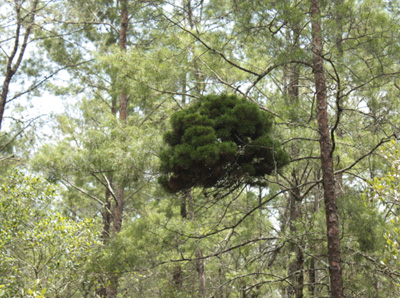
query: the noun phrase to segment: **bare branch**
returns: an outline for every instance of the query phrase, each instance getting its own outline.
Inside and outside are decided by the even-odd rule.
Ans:
[[[98,203],[102,206],[104,206],[104,202],[99,199],[96,197],[90,194],[85,190],[77,186],[71,182],[67,180],[63,179],[59,180],[65,185],[67,186],[68,185],[72,187],[80,192],[84,194]]]
[[[0,152],[2,151],[8,146],[20,135],[29,127],[33,124],[32,123],[43,116],[45,115],[40,115],[30,120],[27,125],[26,125],[21,129],[7,142],[0,147]]]
[[[335,174],[343,173],[349,170],[359,163],[362,160],[366,157],[370,155],[383,144],[393,140],[394,135],[393,135],[390,137],[381,139],[379,143],[373,147],[370,151],[365,154],[361,156],[350,165],[345,168],[341,169],[342,170],[335,171]]]

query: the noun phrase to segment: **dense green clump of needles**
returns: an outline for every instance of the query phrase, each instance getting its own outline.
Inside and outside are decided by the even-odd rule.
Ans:
[[[289,157],[281,148],[280,144],[274,137],[272,133],[272,120],[267,113],[261,110],[256,104],[238,96],[222,94],[224,95],[210,95],[202,97],[187,108],[174,113],[171,118],[171,130],[164,135],[166,146],[160,155],[162,175],[160,179],[161,184],[169,191],[176,192],[194,187],[231,187],[245,183],[255,185],[261,184],[264,176],[272,173],[289,162]]]

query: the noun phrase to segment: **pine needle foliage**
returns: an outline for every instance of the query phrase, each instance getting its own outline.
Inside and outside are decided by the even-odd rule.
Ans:
[[[160,169],[161,175],[160,182],[165,189],[174,193],[194,187],[202,187],[206,188],[217,187],[233,187],[245,184],[258,185],[262,184],[263,177],[272,173],[289,162],[289,157],[281,148],[280,144],[272,135],[272,120],[268,114],[260,109],[256,104],[235,95],[222,94],[204,96],[187,108],[174,113],[171,118],[172,130],[164,134],[165,147],[160,154],[161,165]]]

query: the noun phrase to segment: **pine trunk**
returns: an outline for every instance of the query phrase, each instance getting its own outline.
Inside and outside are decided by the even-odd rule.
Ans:
[[[115,206],[113,210],[113,235],[114,235],[120,232],[122,228],[123,214],[125,202],[125,191],[124,187],[120,181],[115,181],[114,185],[115,197]],[[127,47],[128,16],[128,0],[120,0],[121,16],[121,25],[119,35],[119,46],[121,50],[126,51]],[[121,123],[126,124],[127,118],[128,95],[124,89],[120,91],[119,102],[119,118]],[[107,298],[116,298],[118,293],[118,285],[119,279],[117,275],[110,277],[110,284],[107,290]]]
[[[298,237],[297,241],[291,245],[296,254],[296,258],[289,263],[288,274],[290,276],[291,284],[288,288],[288,297],[303,298],[304,275],[303,271],[304,267],[304,258],[301,237]],[[301,215],[302,204],[301,199],[301,191],[298,187],[299,183],[297,176],[296,170],[293,170],[291,184],[292,190],[289,196],[289,221],[290,233],[292,237],[298,236],[298,232],[296,222]],[[287,88],[288,99],[291,105],[295,107],[299,100],[299,78],[300,76],[298,66],[295,64],[289,64],[285,75],[290,80]],[[287,39],[288,52],[293,52],[299,49],[299,34],[300,30],[298,24],[293,24],[293,29],[287,31],[286,39]],[[299,148],[294,144],[290,147],[292,159],[299,157]]]
[[[311,8],[310,8],[312,27],[313,63],[317,102],[317,115],[318,129],[320,137],[321,165],[323,177],[323,185],[327,227],[328,249],[328,255],[331,291],[331,296],[334,298],[344,297],[343,293],[342,272],[340,254],[340,244],[338,214],[336,203],[336,198],[335,179],[333,166],[332,149],[328,120],[326,84],[324,75],[323,54],[319,5],[319,0],[311,0]]]

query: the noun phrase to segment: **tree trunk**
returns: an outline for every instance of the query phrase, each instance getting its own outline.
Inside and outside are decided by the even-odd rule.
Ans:
[[[288,272],[292,285],[288,289],[288,297],[303,298],[303,291],[304,275],[303,271],[304,263],[304,257],[302,247],[301,239],[299,239],[298,242],[292,245],[296,254],[296,258],[289,266]],[[290,193],[290,217],[289,221],[290,233],[294,238],[298,234],[297,229],[295,223],[301,214],[301,201],[299,200],[300,196],[300,191],[297,187]],[[295,178],[295,182],[297,186],[297,182]]]
[[[182,289],[183,283],[183,271],[181,266],[179,265],[177,265],[174,269],[172,278],[174,286],[174,287],[178,292]]]
[[[201,250],[197,248],[196,253],[196,269],[198,273],[199,283],[199,297],[204,298],[206,297],[206,280],[204,262],[203,255]]]
[[[340,65],[343,63],[343,40],[342,36],[343,32],[343,19],[342,15],[340,11],[341,7],[343,4],[343,0],[335,0],[336,9],[336,28],[337,32],[336,39],[336,47],[338,51]],[[343,173],[337,173],[336,176],[336,197],[339,198],[343,193]],[[342,138],[342,131],[339,127],[336,130],[336,136],[339,140]],[[339,97],[341,94],[340,85],[338,82],[337,87],[337,94],[338,98],[335,100],[339,101]],[[337,159],[337,168],[340,167],[340,157],[338,154]],[[338,117],[340,117],[340,112],[338,109]]]
[[[206,297],[206,282],[205,267],[204,263],[203,254],[200,248],[196,248],[195,251],[196,260],[195,263],[196,270],[198,274],[199,294],[200,298]],[[198,65],[196,54],[194,49],[189,45],[189,53],[191,53],[191,59],[188,58],[188,62],[192,64],[193,68],[193,73],[195,81],[194,87],[194,91],[196,95],[200,95],[203,91],[205,85],[203,76]],[[195,220],[195,214],[193,200],[191,193],[191,191],[189,191],[185,193],[184,192],[181,207],[181,216],[185,215],[188,220]],[[195,30],[194,10],[191,0],[183,0],[182,4],[185,12],[185,17],[191,30]],[[187,85],[186,75],[183,79],[183,87],[184,93],[186,93]],[[184,106],[186,103],[186,97],[182,97],[183,102],[182,103]],[[186,211],[183,211],[185,207]]]
[[[123,185],[121,181],[115,181],[114,185],[115,197],[115,206],[113,210],[113,234],[114,236],[121,231],[122,227],[123,216],[125,201],[125,190]],[[126,51],[127,45],[128,17],[128,0],[120,0],[121,18],[121,25],[119,35],[119,46],[121,50]],[[124,89],[120,91],[119,102],[119,118],[121,123],[126,124],[127,118],[128,95]],[[118,274],[110,277],[110,284],[107,290],[107,298],[116,298],[118,293],[118,285],[119,279]]]
[[[318,129],[320,136],[321,166],[322,170],[325,208],[327,227],[328,249],[328,255],[331,291],[332,298],[344,297],[343,293],[342,272],[340,256],[340,247],[339,228],[338,215],[336,203],[334,170],[333,168],[332,147],[329,128],[328,124],[326,83],[324,75],[323,54],[323,47],[322,43],[319,4],[319,0],[311,0],[311,5],[310,9],[312,28],[313,60],[313,65],[317,102],[317,115]]]
[[[113,231],[114,235],[120,232],[122,228],[123,215],[124,205],[124,195],[125,191],[123,187],[118,184],[117,186],[116,184],[115,190],[116,204],[114,208],[113,221]]]
[[[113,232],[116,233],[120,232],[122,228],[122,224],[124,204],[124,195],[125,191],[120,181],[116,181],[115,186],[116,205],[113,212],[114,222],[114,227]],[[121,26],[119,36],[119,47],[124,51],[126,51],[127,45],[128,16],[127,0],[120,0],[121,10]],[[120,91],[119,108],[119,118],[122,123],[126,125],[127,115],[127,109],[128,97],[125,90]]]
[[[127,0],[122,0],[120,1],[121,9],[121,26],[119,34],[119,46],[121,50],[126,51],[127,47],[127,41],[128,19],[128,4]],[[122,90],[120,94],[119,112],[119,116],[120,120],[124,123],[126,123],[127,115],[127,111],[128,97],[125,90]]]
[[[297,243],[293,243],[292,248],[296,253],[296,259],[289,264],[288,272],[292,285],[288,287],[288,297],[303,298],[303,291],[304,275],[303,271],[304,263],[304,258],[301,240],[299,237]],[[297,186],[300,184],[297,178],[296,171],[293,169],[291,186],[293,188],[289,195],[289,222],[290,234],[294,237],[298,236],[297,228],[295,223],[301,215],[302,204],[301,199],[301,191]],[[287,87],[287,94],[291,105],[298,103],[299,99],[299,70],[297,64],[290,64],[288,68],[288,73],[284,73],[289,79],[289,83]],[[286,38],[287,40],[288,52],[299,50],[299,35],[300,29],[298,24],[293,24],[293,30],[288,29]],[[297,158],[299,155],[299,148],[294,144],[290,147],[292,158]]]
[[[6,105],[10,82],[13,75],[11,69],[7,68],[7,73],[6,71],[5,79],[3,85],[0,102],[0,130],[1,132],[1,127],[3,120],[5,108]]]
[[[205,268],[204,263],[203,254],[200,248],[195,248],[195,254],[196,258],[195,265],[198,276],[199,288],[199,297],[206,297],[206,281]],[[189,220],[195,220],[195,215],[192,195],[190,190],[189,190],[182,194],[182,199],[185,203],[185,209],[183,212],[183,205],[181,205],[181,215],[185,214],[186,218]]]
[[[106,245],[111,235],[112,216],[111,211],[112,194],[110,189],[106,187],[105,196],[105,200],[102,214],[103,220],[102,240],[104,245]],[[107,289],[104,285],[104,281],[103,277],[99,277],[99,285],[102,287],[98,289],[97,288],[96,293],[98,297],[107,297]],[[110,184],[111,186],[112,176],[108,174],[107,180],[108,178],[108,184]]]
[[[311,256],[310,265],[308,271],[309,276],[308,289],[310,297],[315,297],[316,295],[317,272],[315,268],[316,268],[316,258],[313,256]],[[320,187],[318,184],[315,188],[313,207],[312,211],[315,213],[319,212],[319,204],[321,196]],[[316,170],[315,173],[315,179],[317,182],[320,178],[320,170]],[[312,243],[310,250],[312,251],[316,251],[316,244]]]
[[[195,82],[194,87],[195,85],[194,90],[195,90],[197,95],[200,95],[204,93],[205,89],[205,80],[204,82],[205,77],[200,68],[197,56],[196,57],[195,47],[189,46],[189,54],[190,52],[192,57],[190,61],[192,63],[193,67],[193,73]],[[184,0],[183,3],[184,9],[187,13],[186,18],[187,16],[188,23],[190,30],[195,30],[196,26],[194,16],[194,10],[192,6],[192,1],[190,0]]]
[[[5,77],[4,78],[0,101],[0,132],[2,124],[9,90],[9,86],[13,77],[17,71],[22,61],[26,48],[28,44],[29,38],[35,18],[38,2],[38,0],[33,0],[31,8],[29,12],[26,16],[21,16],[21,11],[23,11],[21,5],[15,0],[15,9],[17,20],[16,19],[17,26],[16,26],[14,46],[11,53],[8,57],[7,62]],[[28,19],[27,25],[23,38],[22,45],[20,45],[20,41],[21,31],[23,23],[27,19]],[[19,54],[17,54],[19,50]]]
[[[105,200],[103,214],[103,227],[102,236],[103,244],[106,244],[111,235],[112,214],[111,212],[112,206],[111,201],[112,203],[112,195],[111,188],[110,190],[107,186],[105,193]],[[107,180],[108,178],[108,183],[111,187],[112,181],[112,176],[108,174]]]

